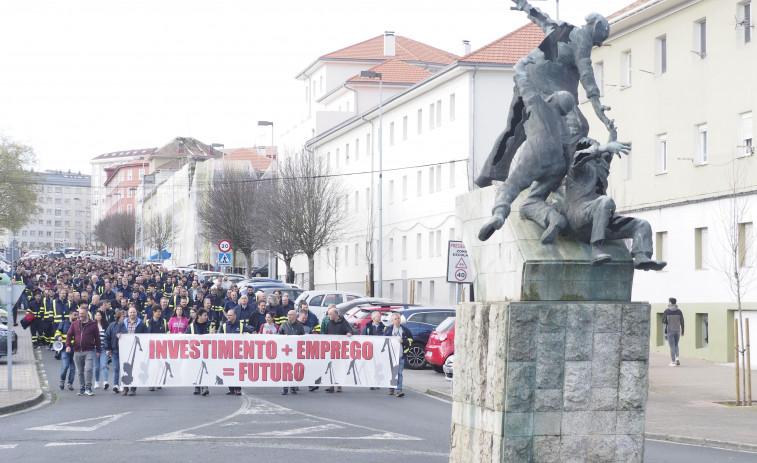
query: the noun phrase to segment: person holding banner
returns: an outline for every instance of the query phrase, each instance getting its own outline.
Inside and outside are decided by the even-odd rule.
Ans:
[[[399,359],[398,368],[398,372],[396,392],[396,396],[400,398],[404,397],[403,386],[403,373],[406,356],[412,344],[413,340],[412,334],[408,328],[401,325],[401,315],[398,313],[392,313],[392,326],[386,328],[384,332],[385,336],[390,336],[395,337],[403,349],[402,354]],[[388,393],[390,395],[394,395],[396,389],[390,389]]]
[[[279,327],[278,332],[281,335],[304,335],[305,333],[303,325],[297,320],[297,312],[292,308],[287,314],[287,321],[283,322]],[[297,387],[283,387],[282,395],[287,395],[287,393],[297,394]],[[270,319],[271,314],[267,314],[267,319]]]
[[[352,329],[350,325],[343,316],[339,315],[337,308],[335,306],[328,309],[327,316],[329,320],[324,331],[323,329],[321,334],[332,335],[345,335],[349,337],[352,336]],[[326,392],[332,393],[335,391],[333,385],[325,388]],[[335,392],[342,392],[342,387],[338,386]]]
[[[211,322],[208,321],[208,310],[204,308],[197,309],[197,318],[189,324],[186,329],[185,334],[200,335],[211,334],[215,334],[215,329]],[[209,396],[209,390],[207,386],[198,387],[200,386],[194,388],[194,395]]]
[[[226,312],[227,321],[220,327],[219,333],[230,334],[253,333],[253,327],[248,324],[246,324],[244,320],[237,320],[235,308],[229,308]],[[229,391],[225,395],[234,395],[241,396],[241,387],[229,387]]]
[[[66,374],[68,377],[68,389],[73,392],[73,383],[75,375],[75,368],[73,360],[73,356],[64,350],[61,351],[62,364],[60,374],[60,380],[59,387],[62,391],[64,388],[64,383],[66,379]],[[68,318],[64,320],[58,325],[56,333],[56,340],[63,342],[65,344],[68,331],[74,321],[75,322],[78,318],[78,309],[74,308],[71,308]]]
[[[105,352],[108,357],[111,357],[113,365],[113,374],[114,384],[112,389],[114,393],[119,393],[119,381],[120,371],[118,338],[118,334],[120,331],[120,327],[125,317],[127,312],[122,310],[116,310],[114,317],[116,319],[111,323],[110,323],[105,332],[104,343]],[[136,303],[130,303],[130,310],[132,307],[138,311]]]

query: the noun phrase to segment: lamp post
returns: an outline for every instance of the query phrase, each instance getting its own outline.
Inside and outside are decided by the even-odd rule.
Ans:
[[[383,121],[382,74],[374,71],[360,71],[360,77],[370,79],[379,78],[379,125],[378,136],[379,158],[379,184],[378,188],[379,200],[379,222],[378,229],[379,233],[378,252],[378,297],[383,297],[383,199],[382,192],[383,186],[383,166],[382,137]]]
[[[271,126],[271,153],[272,159],[275,159],[275,163],[274,168],[275,170],[274,175],[277,175],[278,171],[278,156],[275,152],[274,145],[274,123],[271,121],[258,121],[257,126]],[[269,278],[273,274],[278,278],[278,259],[273,257],[273,253],[269,249]]]

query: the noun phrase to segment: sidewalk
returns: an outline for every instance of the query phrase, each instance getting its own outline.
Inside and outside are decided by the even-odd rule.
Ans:
[[[32,345],[30,331],[22,329],[20,325],[11,328],[18,334],[18,353],[12,357],[12,390],[8,391],[8,378],[7,357],[3,357],[0,361],[0,415],[31,407],[39,403],[45,398],[41,388],[35,350]]]

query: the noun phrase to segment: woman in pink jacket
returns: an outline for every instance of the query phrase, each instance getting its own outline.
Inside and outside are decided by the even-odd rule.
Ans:
[[[169,321],[168,325],[170,334],[183,334],[188,326],[188,320],[184,314],[184,310],[182,306],[176,306],[174,314]]]

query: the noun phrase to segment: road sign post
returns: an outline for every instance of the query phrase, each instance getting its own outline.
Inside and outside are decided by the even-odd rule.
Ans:
[[[462,241],[454,241],[450,240],[448,244],[447,282],[458,283],[458,294],[461,294],[459,285],[466,283],[473,283],[474,279],[472,274],[470,260],[466,247]]]
[[[223,253],[219,253],[218,264],[218,265],[222,267],[227,266],[231,266],[231,253],[229,252],[221,252]]]

